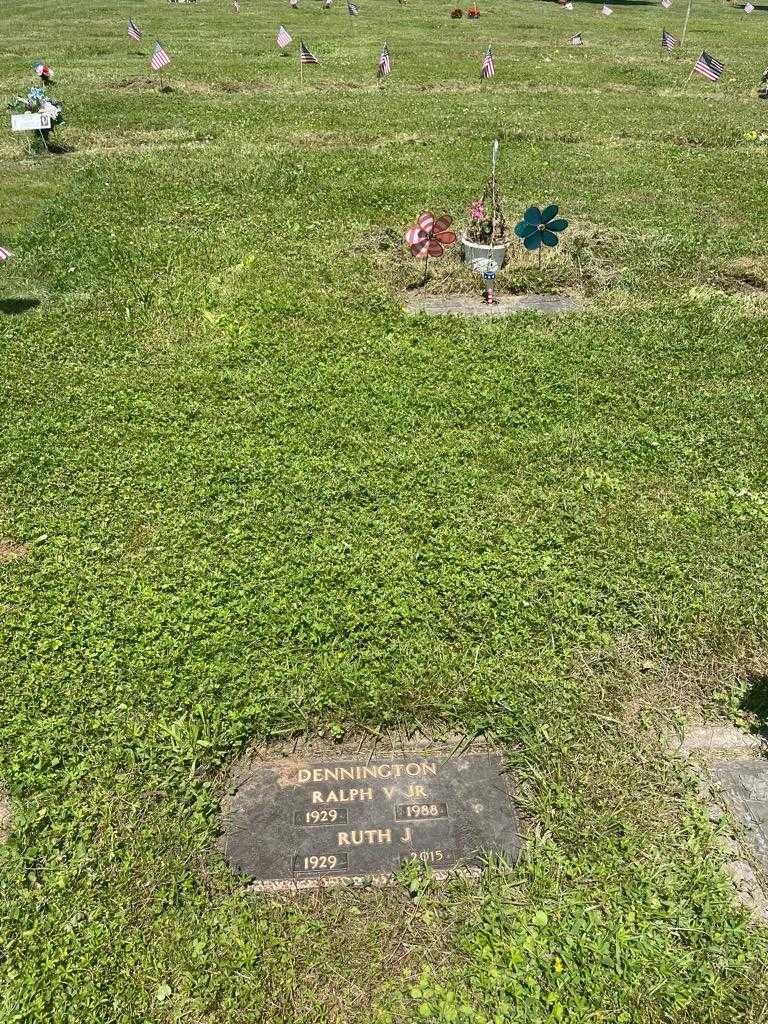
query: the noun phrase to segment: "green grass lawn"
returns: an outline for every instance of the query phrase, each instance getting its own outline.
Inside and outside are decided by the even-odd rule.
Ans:
[[[50,62],[65,109],[67,154],[32,160],[7,129],[0,140],[0,242],[18,255],[0,270],[2,393],[0,535],[28,548],[0,566],[0,777],[13,803],[12,838],[0,851],[0,1020],[5,1024],[218,1024],[435,1021],[462,1024],[763,1022],[768,1019],[767,935],[734,906],[714,827],[663,739],[686,718],[731,714],[766,658],[768,491],[765,382],[768,302],[743,282],[766,283],[766,156],[745,134],[768,128],[768,108],[754,94],[768,56],[768,13],[695,0],[685,54],[661,57],[661,26],[680,36],[685,7],[614,0],[614,18],[579,0],[574,13],[534,0],[489,0],[478,23],[452,20],[439,0],[363,0],[352,24],[343,5],[245,0],[239,17],[221,0],[174,8],[160,0],[15,0],[2,11],[0,81],[7,96],[27,90],[34,57]],[[250,895],[214,852],[226,771],[250,743],[293,735],[421,726],[493,738],[517,772],[529,843],[512,873],[489,869],[479,883],[424,884],[415,901],[404,888],[267,897]],[[499,289],[567,287],[586,296],[582,315],[483,322],[408,317],[401,291],[420,271],[402,258],[398,238],[424,207],[459,217],[484,186],[492,137],[501,138],[500,176],[512,218],[531,203],[558,202],[573,226],[539,282],[536,266],[515,255]],[[303,74],[273,44],[281,21],[322,60]],[[173,56],[168,94],[156,90],[148,66],[155,35]],[[704,46],[728,66],[719,86],[686,78]],[[471,287],[450,256],[429,287]],[[386,38],[394,72],[379,90],[374,67]],[[499,73],[481,86],[479,64],[491,40]],[[146,32],[139,48],[126,39],[128,15]],[[587,46],[566,45],[581,30]]]

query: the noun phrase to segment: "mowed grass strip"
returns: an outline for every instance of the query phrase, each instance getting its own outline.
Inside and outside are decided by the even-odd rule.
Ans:
[[[667,753],[669,733],[686,717],[732,713],[765,649],[766,493],[763,180],[765,151],[744,136],[765,126],[754,88],[762,69],[761,19],[709,1],[695,4],[685,58],[660,55],[661,24],[679,36],[684,10],[616,3],[614,18],[600,18],[599,5],[495,4],[473,25],[433,0],[365,5],[352,25],[342,4],[247,4],[239,17],[213,1],[182,7],[138,0],[130,10],[89,0],[59,6],[17,2],[4,21],[2,87],[24,92],[35,56],[55,67],[70,153],[32,162],[9,133],[2,142],[4,244],[19,254],[0,274],[3,401],[0,538],[23,554],[0,563],[0,777],[12,800],[11,839],[0,848],[0,1018],[18,1022],[453,1022],[761,1022],[768,998],[765,932],[734,906],[714,826],[700,808],[693,783]],[[272,898],[251,896],[214,854],[226,769],[253,739],[419,725],[494,737],[515,769],[530,836],[523,861],[509,874],[491,865],[478,884],[417,882],[413,888]],[[492,137],[502,138],[500,171],[512,218],[531,202],[557,201],[574,225],[549,273],[588,295],[584,315],[487,323],[408,317],[400,305],[411,271],[393,246],[421,208],[457,216],[483,188]],[[321,56],[299,87],[297,62],[273,46],[280,22]],[[173,57],[168,95],[148,90],[148,61],[156,35]],[[703,45],[729,66],[721,86],[685,80]],[[394,73],[379,92],[374,67],[386,38]],[[481,87],[479,64],[491,40],[499,75]],[[146,33],[138,49],[124,34],[129,14]],[[585,51],[567,48],[568,34],[582,30]]]

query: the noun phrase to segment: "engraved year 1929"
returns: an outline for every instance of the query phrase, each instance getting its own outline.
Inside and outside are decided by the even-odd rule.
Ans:
[[[300,826],[348,824],[348,810],[345,808],[329,808],[327,809],[317,809],[298,811],[294,812],[294,824]]]
[[[293,869],[295,873],[309,873],[339,870],[348,868],[348,859],[346,854],[305,855],[296,854],[293,861]]]

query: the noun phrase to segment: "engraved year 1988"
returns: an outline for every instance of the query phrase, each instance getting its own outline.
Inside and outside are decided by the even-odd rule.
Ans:
[[[446,803],[417,803],[411,804],[395,805],[395,817],[397,821],[437,818],[443,818],[447,817],[447,807]]]

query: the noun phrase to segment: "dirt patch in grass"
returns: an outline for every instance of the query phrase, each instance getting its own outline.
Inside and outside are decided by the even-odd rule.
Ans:
[[[675,145],[688,148],[719,149],[726,147],[730,147],[730,143],[724,142],[703,137],[689,136],[673,136],[670,141]]]
[[[385,149],[387,150],[391,149],[393,145],[402,144],[425,147],[433,144],[434,138],[417,136],[407,133],[396,133],[384,139],[373,140],[369,143],[372,149],[377,150]]]
[[[539,269],[538,256],[527,253],[515,240],[510,247],[506,263],[494,282],[494,293],[499,297],[533,295],[592,295],[611,287],[619,273],[609,260],[612,247],[610,240],[595,228],[577,225],[564,243],[555,250],[548,250]],[[481,275],[463,261],[460,241],[450,247],[441,259],[430,259],[425,279],[423,260],[414,258],[404,244],[402,235],[394,229],[385,229],[368,237],[360,243],[359,252],[371,253],[379,272],[402,298],[415,295],[437,297],[480,295],[486,287]],[[464,225],[456,221],[453,226],[459,236]]]
[[[0,538],[0,565],[25,556],[28,552],[28,546],[8,538]]]
[[[154,78],[148,77],[138,77],[136,78],[128,78],[115,82],[105,83],[107,88],[118,90],[137,91],[157,91],[159,82]]]
[[[768,678],[768,653],[741,646],[725,657],[707,653],[698,658],[694,655],[678,662],[670,662],[649,644],[634,636],[618,638],[610,651],[586,653],[575,663],[574,669],[580,678],[589,675],[597,686],[612,685],[614,715],[631,728],[650,726],[666,731],[694,718],[710,721],[738,718],[746,724],[759,726],[759,715],[752,723],[747,715],[749,694],[761,692],[755,683]]]
[[[716,277],[714,283],[725,291],[731,294],[740,294],[758,297],[768,295],[768,277],[764,268],[757,261],[743,260],[736,263]]]
[[[307,131],[292,134],[291,139],[294,142],[302,146],[308,146],[316,148],[339,148],[349,145],[350,141],[349,137],[341,133],[330,131]]]

